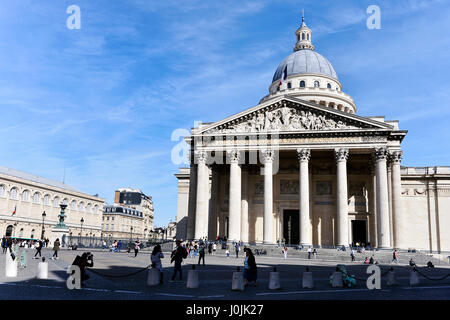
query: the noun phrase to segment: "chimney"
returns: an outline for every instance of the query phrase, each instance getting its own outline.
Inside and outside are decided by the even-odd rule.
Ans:
[[[116,190],[115,193],[114,203],[116,204],[120,204],[120,191],[118,190]]]

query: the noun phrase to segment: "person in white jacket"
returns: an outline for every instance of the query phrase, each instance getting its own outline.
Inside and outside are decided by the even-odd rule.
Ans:
[[[152,254],[151,253],[151,258],[152,268],[155,268],[159,270],[160,272],[160,283],[163,284],[163,269],[161,259],[165,257],[164,256],[160,245],[158,243],[154,248]]]

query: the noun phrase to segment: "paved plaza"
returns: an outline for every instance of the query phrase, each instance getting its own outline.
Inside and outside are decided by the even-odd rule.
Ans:
[[[199,273],[200,285],[198,289],[186,289],[187,275],[193,264],[197,264],[197,258],[187,258],[183,264],[183,282],[169,282],[174,267],[170,263],[170,252],[165,253],[163,261],[165,283],[163,285],[152,287],[146,286],[147,270],[136,273],[150,264],[150,251],[141,251],[135,259],[133,253],[114,253],[103,250],[93,251],[95,273],[88,271],[90,278],[79,290],[69,290],[66,286],[67,268],[77,255],[84,251],[60,250],[58,260],[51,260],[52,251],[48,249],[42,250],[49,267],[48,279],[42,280],[36,279],[38,260],[32,258],[36,250],[27,249],[27,268],[19,268],[17,278],[6,278],[4,270],[5,262],[5,254],[0,255],[1,272],[0,277],[0,299],[139,299],[164,300],[173,299],[210,300],[221,299],[240,300],[333,299],[448,299],[450,295],[450,277],[440,281],[432,281],[420,276],[420,284],[411,288],[409,284],[410,267],[403,264],[380,264],[382,274],[392,266],[395,271],[398,285],[389,288],[386,283],[386,276],[382,277],[381,290],[368,290],[364,281],[358,281],[355,288],[332,288],[329,283],[329,277],[336,268],[337,261],[308,260],[292,256],[285,260],[282,255],[278,256],[255,256],[258,267],[258,287],[246,287],[243,292],[231,291],[232,272],[239,266],[243,269],[243,256],[226,258],[223,254],[215,255],[206,255],[206,265],[195,266]],[[444,262],[431,270],[419,265],[422,273],[434,278],[438,278],[450,273],[450,265]],[[363,279],[369,277],[366,273],[367,266],[358,261],[353,263],[347,261],[346,266],[349,273]],[[313,273],[315,289],[302,289],[301,284],[301,275],[307,266]],[[275,266],[280,274],[281,290],[268,290],[269,274]],[[126,277],[120,277],[133,273],[137,274]]]

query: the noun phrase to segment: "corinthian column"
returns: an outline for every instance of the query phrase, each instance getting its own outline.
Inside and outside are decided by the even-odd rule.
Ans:
[[[200,239],[208,236],[208,219],[209,211],[208,213],[209,191],[209,171],[207,165],[206,166],[207,155],[205,151],[196,151],[195,154],[197,162],[197,195],[196,204],[195,227],[195,239]]]
[[[388,193],[387,172],[386,161],[388,153],[386,148],[376,148],[374,153],[376,164],[376,183],[377,191],[376,189],[377,201],[377,217],[378,221],[377,225],[378,231],[378,248],[390,248],[390,232],[389,209]]]
[[[394,244],[394,248],[407,248],[407,245],[405,237],[406,231],[404,227],[405,223],[405,217],[403,213],[402,203],[401,184],[401,175],[400,168],[402,156],[402,151],[393,151],[390,155],[392,166],[392,191],[393,213]]]
[[[262,151],[263,155],[262,159],[264,163],[264,201],[263,234],[263,242],[266,244],[273,244],[273,228],[272,230],[273,222],[273,182],[272,169],[273,161],[275,157],[275,151],[270,149]]]
[[[241,168],[239,164],[240,153],[236,150],[232,150],[227,153],[228,159],[228,163],[230,163],[229,205],[229,241],[239,241],[241,232]]]
[[[299,216],[300,244],[303,245],[311,245],[311,236],[309,200],[309,175],[308,164],[311,156],[310,149],[297,149],[297,153],[299,161],[299,210],[300,218]]]
[[[348,221],[348,201],[347,178],[347,161],[349,153],[348,149],[341,148],[339,149],[335,149],[335,157],[337,164],[337,246],[349,246]]]
[[[248,203],[248,170],[246,169],[242,171],[242,185],[241,189],[242,193],[241,206],[241,239],[244,243],[248,243],[249,228],[248,213],[249,204]]]

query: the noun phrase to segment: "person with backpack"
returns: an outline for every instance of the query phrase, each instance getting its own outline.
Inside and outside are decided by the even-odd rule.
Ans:
[[[39,254],[39,257],[43,257],[41,255],[41,251],[44,244],[43,243],[41,240],[38,240],[35,244],[35,246],[36,250],[37,250],[35,254],[34,259],[40,259],[36,256]]]
[[[199,257],[198,264],[199,266],[201,261],[203,258],[203,265],[205,265],[205,244],[201,244],[199,250]]]
[[[171,282],[175,281],[176,275],[178,271],[179,274],[179,279],[181,282],[182,278],[182,270],[181,266],[182,262],[187,256],[187,250],[181,246],[181,241],[177,239],[176,244],[176,249],[172,251],[171,258],[171,263],[175,262],[174,263],[174,272],[170,281]]]

